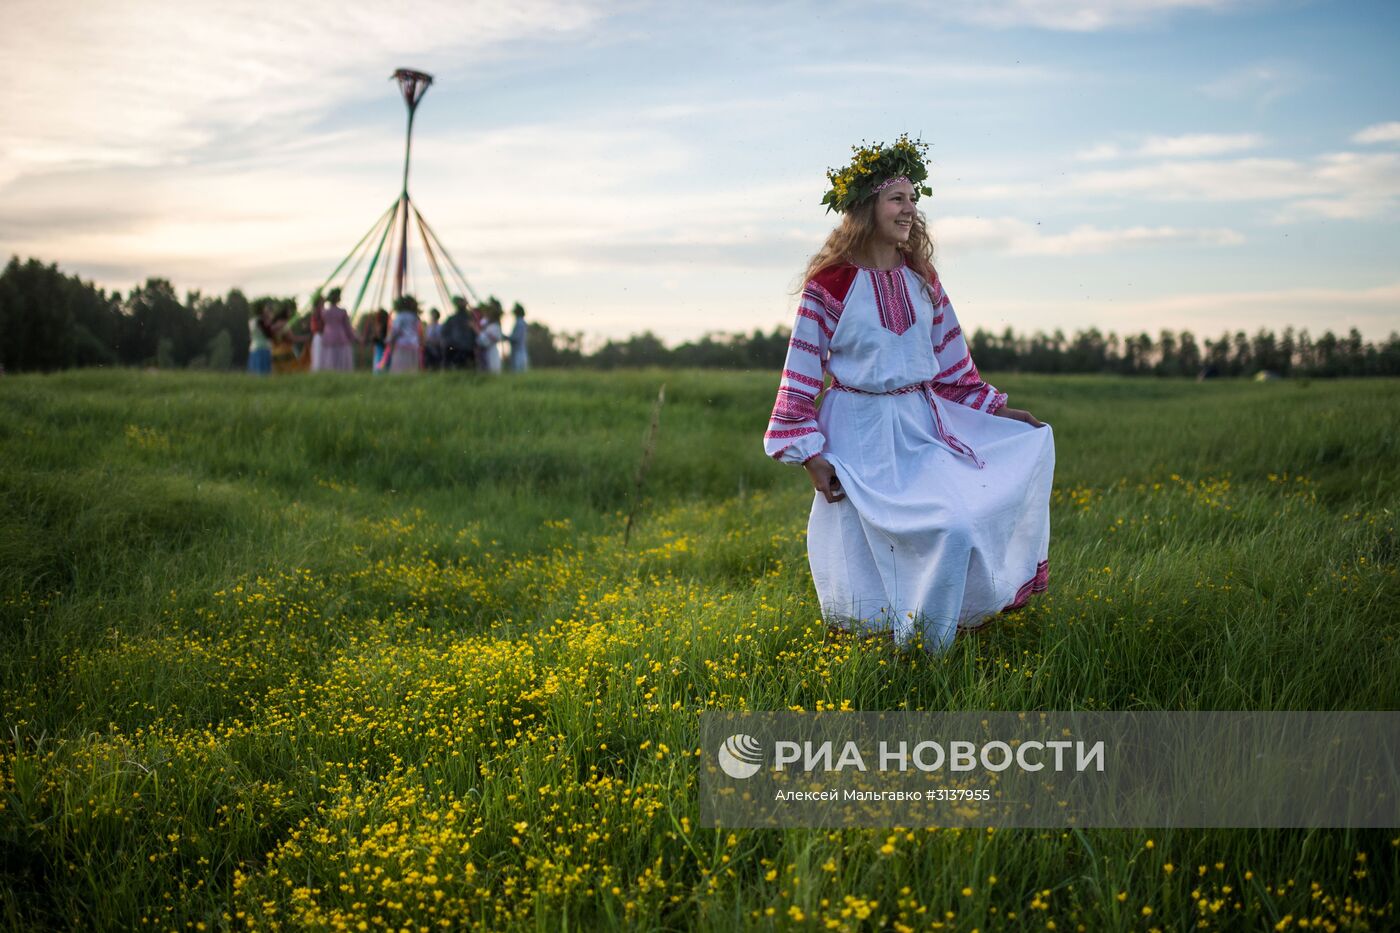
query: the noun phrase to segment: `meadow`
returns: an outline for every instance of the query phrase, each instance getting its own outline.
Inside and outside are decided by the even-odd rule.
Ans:
[[[777,374],[638,371],[404,378],[327,374],[273,379],[127,370],[0,378],[0,924],[11,929],[769,929],[854,930],[1395,929],[1400,830],[719,830],[697,826],[697,714],[705,709],[1206,710],[1400,709],[1400,546],[1400,381],[1195,382],[1097,377],[988,376],[1056,430],[1049,592],[936,657],[825,637],[806,564],[804,535],[811,490],[802,471],[766,460],[760,446]],[[658,438],[640,496],[633,484],[660,384],[667,385]]]

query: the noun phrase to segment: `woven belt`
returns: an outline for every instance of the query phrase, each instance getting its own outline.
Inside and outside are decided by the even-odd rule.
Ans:
[[[901,395],[922,392],[928,401],[933,412],[936,431],[943,445],[954,454],[969,457],[980,469],[985,468],[985,463],[972,448],[952,434],[944,425],[940,409],[940,400],[934,389],[935,384],[932,380],[915,383],[884,391],[870,391],[842,384],[833,376],[829,389],[870,396]]]
[[[889,390],[881,391],[873,391],[865,390],[843,384],[836,380],[833,375],[830,389],[866,395],[900,395],[924,391],[932,386],[932,382],[919,382]]]

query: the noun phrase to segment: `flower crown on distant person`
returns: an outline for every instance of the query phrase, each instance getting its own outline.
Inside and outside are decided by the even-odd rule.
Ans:
[[[932,195],[931,189],[921,184],[927,177],[925,160],[929,145],[919,140],[911,140],[903,133],[890,147],[879,143],[852,147],[854,157],[850,164],[840,169],[828,169],[827,176],[832,186],[825,194],[821,203],[826,204],[829,211],[843,213],[902,178],[908,180],[914,187],[915,200],[920,194]]]

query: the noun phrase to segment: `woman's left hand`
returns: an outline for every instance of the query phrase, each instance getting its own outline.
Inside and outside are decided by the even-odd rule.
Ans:
[[[1009,418],[1023,422],[1035,428],[1043,427],[1045,424],[1038,419],[1028,411],[1004,406],[995,413],[997,416]]]

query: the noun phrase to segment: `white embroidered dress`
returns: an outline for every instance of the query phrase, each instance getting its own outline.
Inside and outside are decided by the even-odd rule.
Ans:
[[[502,362],[499,345],[503,338],[502,330],[498,322],[492,321],[483,326],[477,340],[478,347],[482,348],[484,368],[488,373],[499,374],[502,370]]]
[[[388,341],[390,355],[389,372],[417,372],[421,367],[421,346],[419,334],[421,322],[415,311],[396,311],[392,320]]]
[[[936,276],[930,290],[912,269],[875,270],[844,264],[824,269],[804,287],[765,444],[768,455],[798,465],[820,453],[833,465],[846,497],[832,504],[815,493],[808,526],[809,560],[823,615],[868,631],[891,630],[900,645],[918,639],[931,652],[948,647],[959,628],[970,628],[1046,589],[1048,574],[1049,507],[1054,461],[1053,432],[994,414],[1007,397],[980,379],[955,314]],[[816,411],[816,398],[828,373],[833,381]]]

